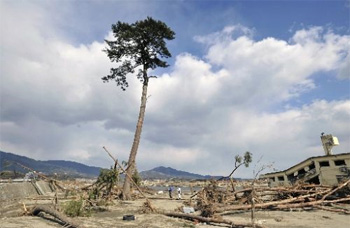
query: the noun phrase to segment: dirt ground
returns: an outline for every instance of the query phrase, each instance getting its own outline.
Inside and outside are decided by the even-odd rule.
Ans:
[[[88,217],[75,217],[74,220],[79,224],[86,228],[109,228],[113,227],[122,228],[134,227],[147,228],[187,227],[200,228],[207,228],[228,227],[227,225],[198,223],[178,218],[174,218],[159,214],[144,214],[141,209],[146,199],[138,199],[133,201],[124,201],[114,200],[109,206],[105,206],[102,212],[94,212]],[[62,227],[54,218],[44,214],[43,217],[24,216],[24,207],[29,208],[38,205],[53,205],[53,199],[52,194],[45,184],[41,183],[41,188],[45,194],[41,195],[34,194],[33,186],[27,183],[26,185],[22,184],[0,184],[0,228],[47,228]],[[295,209],[290,211],[282,211],[260,210],[256,211],[256,219],[257,223],[272,228],[282,227],[291,228],[327,228],[331,227],[338,228],[346,228],[350,227],[350,215],[348,215],[320,210],[307,211],[299,209]],[[147,183],[151,186],[162,186],[159,188],[155,188],[153,193],[147,194],[153,207],[159,211],[168,212],[177,212],[182,208],[184,200],[169,199],[166,190],[167,188],[165,184],[169,184],[183,186],[189,186],[188,183],[160,183]],[[241,223],[250,223],[250,211],[239,211],[234,213],[222,215],[225,220]],[[184,187],[183,195],[183,199],[188,199],[192,194],[189,187]],[[123,221],[123,215],[134,215],[136,220],[130,221]],[[192,186],[199,188],[205,183],[192,184]],[[64,203],[65,201],[62,194],[59,203]],[[350,204],[345,204],[341,206],[350,208]],[[155,195],[160,189],[162,193]],[[72,186],[78,185],[74,182]]]
[[[114,201],[112,206],[107,206],[106,211],[94,213],[89,217],[80,217],[74,218],[77,222],[87,228],[95,228],[126,227],[155,228],[178,227],[212,228],[216,227],[229,227],[224,225],[217,225],[200,223],[196,224],[193,222],[177,218],[173,218],[158,214],[145,214],[140,211],[145,200],[139,199],[134,201]],[[291,211],[257,211],[256,214],[257,223],[273,228],[277,227],[300,228],[312,228],[316,227],[321,228],[335,227],[340,228],[346,228],[350,227],[350,216],[336,213],[319,210],[307,211],[297,210]],[[1,205],[0,228],[44,228],[63,227],[45,215],[46,219],[40,217],[26,216],[19,216],[23,211],[23,202],[25,205],[46,204],[51,204],[51,200],[39,200],[28,199]],[[172,212],[183,205],[183,201],[177,200],[170,200],[164,197],[164,199],[151,199],[151,204],[159,210]],[[223,215],[223,218],[232,221],[250,223],[250,212],[235,213],[227,215]],[[123,215],[131,215],[135,215],[135,221],[122,221]]]

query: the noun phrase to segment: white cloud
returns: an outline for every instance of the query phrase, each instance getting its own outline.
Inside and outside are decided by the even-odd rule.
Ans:
[[[230,42],[232,39],[243,36],[251,37],[254,35],[255,31],[254,29],[251,29],[239,24],[236,25],[226,26],[222,31],[211,34],[204,36],[196,36],[195,35],[194,40],[200,43],[211,45],[219,43],[223,43]]]
[[[274,110],[270,107],[278,107],[312,89],[316,86],[312,75],[318,72],[338,71],[340,78],[345,78],[343,71],[347,66],[349,37],[335,34],[318,27],[297,31],[289,42],[271,37],[258,41],[253,40],[253,30],[238,25],[226,27],[223,31],[195,38],[207,46],[208,53],[204,59],[185,53],[178,55],[172,71],[150,82],[146,116],[138,158],[139,169],[152,168],[156,165],[164,165],[188,171],[215,174],[227,174],[231,171],[235,154],[253,151],[255,161],[264,154],[264,162],[277,161],[277,168],[284,168],[308,157],[323,154],[319,138],[320,132],[333,133],[339,137],[341,144],[335,152],[350,152],[349,138],[350,100],[316,100],[301,107]],[[135,77],[130,77],[128,90],[123,92],[112,83],[106,84],[102,83],[101,77],[107,74],[112,65],[102,50],[105,46],[101,40],[87,44],[74,45],[57,31],[50,21],[43,20],[50,17],[44,9],[33,7],[32,11],[3,4],[6,20],[1,20],[2,33],[8,34],[1,39],[1,123],[1,150],[18,153],[39,159],[69,159],[106,167],[112,163],[102,149],[104,145],[119,159],[126,160],[131,146],[140,101],[141,85]],[[238,175],[248,177],[252,174],[243,169]]]
[[[270,37],[257,42],[246,36],[241,36],[235,39],[226,40],[223,42],[217,42],[210,46],[208,53],[206,57],[210,63],[220,66],[229,71],[231,77],[227,77],[227,85],[231,86],[235,85],[235,91],[232,96],[239,94],[245,96],[249,94],[249,99],[245,100],[251,104],[260,103],[266,105],[282,101],[288,100],[296,96],[315,87],[314,82],[310,79],[313,74],[322,71],[327,71],[339,69],[340,64],[345,64],[344,52],[348,51],[349,36],[340,36],[330,32],[324,33],[321,28],[317,27],[306,30],[301,30],[296,32],[292,39],[292,43]]]

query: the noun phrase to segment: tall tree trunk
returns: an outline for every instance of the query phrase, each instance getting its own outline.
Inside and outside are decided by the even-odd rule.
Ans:
[[[125,175],[125,178],[123,188],[123,199],[126,200],[130,200],[131,198],[130,186],[131,182],[129,177],[132,177],[135,169],[135,162],[139,144],[141,135],[144,118],[146,106],[147,98],[148,79],[147,74],[144,78],[143,87],[142,91],[141,102],[138,120],[134,137],[134,139],[133,143],[129,157],[128,163],[128,167],[126,171],[128,175]]]

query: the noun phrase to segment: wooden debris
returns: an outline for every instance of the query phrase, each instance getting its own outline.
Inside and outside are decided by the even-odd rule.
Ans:
[[[309,185],[304,186],[301,184],[297,186],[289,187],[267,188],[256,188],[254,196],[255,201],[254,204],[251,203],[252,191],[252,187],[231,193],[226,191],[225,196],[221,195],[224,191],[213,193],[213,187],[205,189],[198,195],[197,204],[198,208],[196,209],[207,211],[208,205],[215,209],[208,215],[210,216],[216,213],[226,213],[239,210],[251,210],[253,205],[256,209],[282,210],[296,208],[312,208],[338,212],[348,214],[350,210],[345,208],[340,209],[338,208],[334,208],[334,204],[339,202],[350,203],[350,179],[334,188],[325,186]],[[220,199],[226,199],[224,203],[220,203]],[[264,196],[269,196],[269,199],[263,199]],[[327,208],[323,206],[327,204]]]
[[[155,213],[157,212],[156,208],[153,207],[151,203],[147,198],[143,205],[141,209],[141,212],[144,213]]]
[[[176,213],[168,212],[163,214],[167,216],[181,218],[193,221],[197,220],[197,221],[205,223],[209,223],[226,224],[230,225],[232,228],[237,227],[253,227],[253,224],[249,223],[237,223],[233,221],[225,220],[223,219],[211,218],[200,216],[188,214],[180,213]],[[266,226],[254,224],[256,225],[254,226],[257,228],[263,228]]]
[[[23,210],[24,211],[23,214],[26,215],[28,214],[28,211],[26,206],[24,202],[22,202]]]

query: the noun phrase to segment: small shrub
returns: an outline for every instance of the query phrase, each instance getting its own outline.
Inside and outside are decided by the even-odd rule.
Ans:
[[[77,201],[73,200],[71,201],[69,201],[64,207],[64,213],[68,216],[72,217],[81,216],[89,216],[91,215],[90,210],[86,210],[83,206],[83,201],[81,200]]]

